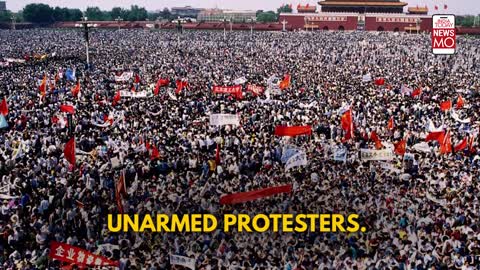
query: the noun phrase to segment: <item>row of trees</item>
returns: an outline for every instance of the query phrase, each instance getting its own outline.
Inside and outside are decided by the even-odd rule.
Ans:
[[[456,16],[456,25],[459,26],[469,27],[476,26],[480,26],[480,14],[477,16],[468,16],[470,15],[464,16]]]
[[[265,11],[261,10],[257,11],[256,16],[257,21],[260,22],[274,22],[278,21],[278,17],[280,13],[290,13],[292,12],[292,8],[288,5],[283,5],[279,8],[278,8],[276,13],[273,11]]]

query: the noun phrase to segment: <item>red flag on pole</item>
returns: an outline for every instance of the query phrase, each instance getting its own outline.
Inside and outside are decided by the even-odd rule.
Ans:
[[[440,153],[443,154],[451,153],[452,151],[452,149],[451,134],[449,130],[444,137],[443,141],[440,146]]]
[[[430,132],[425,139],[426,142],[432,141],[436,141],[440,143],[442,143],[442,142],[444,138],[445,132],[443,131],[440,131],[436,132]]]
[[[188,82],[181,80],[177,80],[176,83],[177,88],[176,89],[176,94],[179,94],[183,89],[183,88],[187,87],[188,83]]]
[[[154,145],[152,145],[151,148],[152,148],[152,152],[150,158],[152,160],[158,159],[160,156],[158,148]]]
[[[448,9],[448,5],[446,3],[444,6],[445,11],[446,10]]]
[[[5,115],[3,116],[7,116],[9,111],[8,110],[8,106],[6,98],[4,96],[4,98],[0,104],[0,114]]]
[[[38,89],[39,89],[41,95],[43,98],[46,94],[46,76],[45,74],[40,85]]]
[[[462,97],[463,96],[459,96],[457,99],[456,107],[457,109],[461,109],[464,105],[464,101]]]
[[[452,101],[450,100],[446,101],[445,101],[440,104],[440,109],[443,111],[447,111],[451,109],[452,107]]]
[[[394,145],[395,153],[399,155],[404,155],[406,152],[406,141],[407,140],[403,139],[396,143],[394,143]]]
[[[459,152],[462,151],[468,147],[468,142],[467,138],[464,138],[461,142],[454,146],[454,150],[455,152]]]
[[[354,130],[352,112],[350,108],[349,110],[344,113],[341,118],[341,125],[342,129],[346,132],[345,138],[342,140],[346,141],[352,138],[353,138],[353,134]]]
[[[123,214],[124,209],[123,208],[123,202],[122,204],[123,195],[125,195],[128,193],[126,192],[125,177],[124,170],[122,170],[116,184],[115,191],[117,205],[119,212]]]
[[[71,105],[60,105],[60,111],[65,112],[72,114],[75,114],[75,108]]]
[[[138,74],[135,74],[134,84],[135,82],[136,84],[140,83],[141,79],[140,81],[140,78]]]
[[[383,147],[382,143],[380,139],[376,133],[375,131],[372,131],[370,135],[370,138],[375,144],[376,149],[379,150]]]
[[[216,156],[215,161],[216,165],[219,165],[220,163],[220,146],[217,142],[216,151]]]
[[[112,106],[115,106],[121,99],[120,91],[117,91],[113,99]]]
[[[395,127],[394,118],[392,115],[391,117],[388,121],[388,125],[387,126],[389,130],[393,130]]]
[[[289,87],[291,83],[291,76],[289,74],[285,74],[283,80],[280,82],[279,87],[282,91],[283,90]]]
[[[76,162],[75,155],[75,137],[73,136],[65,145],[64,152],[64,156],[67,161],[74,166],[75,166]]]
[[[439,8],[436,4],[434,7],[435,10],[439,10]]]
[[[224,205],[225,204],[233,204],[242,203],[272,196],[277,194],[286,193],[290,193],[292,190],[292,185],[290,185],[271,187],[266,188],[252,191],[230,194],[220,197],[220,204]]]

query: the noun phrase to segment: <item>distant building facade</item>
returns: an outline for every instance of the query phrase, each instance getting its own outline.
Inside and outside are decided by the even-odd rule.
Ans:
[[[184,7],[173,7],[171,10],[172,15],[174,15],[182,17],[186,17],[197,18],[198,14],[204,9],[198,8],[194,8],[190,6],[186,6]]]
[[[0,1],[0,12],[2,12],[6,11],[6,2],[4,1]]]
[[[225,20],[235,22],[233,23],[238,23],[254,21],[256,20],[256,11],[248,10],[240,11],[242,10],[232,10],[210,9],[205,9],[199,13],[198,18],[197,16],[197,21],[204,22],[222,22]]]

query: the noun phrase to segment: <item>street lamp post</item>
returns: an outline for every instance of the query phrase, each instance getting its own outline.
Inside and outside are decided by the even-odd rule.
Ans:
[[[89,30],[88,19],[85,15],[82,19],[83,20],[82,24],[84,29],[84,34],[86,45],[86,51],[87,65],[88,69],[90,67],[89,54]]]
[[[226,21],[227,23],[226,18],[225,16],[223,21],[224,23],[223,22],[224,28],[224,42],[226,39]]]
[[[115,20],[117,22],[118,30],[120,30],[120,22],[123,21],[123,17],[122,19],[119,15]]]
[[[230,32],[232,32],[232,26],[233,22],[232,17],[229,21],[230,27]]]
[[[250,20],[250,27],[251,33],[251,37],[253,37],[253,32],[254,20],[252,17]]]
[[[16,19],[14,15],[13,14],[11,18],[12,22],[12,30],[16,30],[16,25],[15,27],[16,21]]]

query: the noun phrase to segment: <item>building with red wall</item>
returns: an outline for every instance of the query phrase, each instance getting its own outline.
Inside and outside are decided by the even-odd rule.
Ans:
[[[284,13],[280,14],[280,21],[286,24],[289,29],[302,30],[327,30],[352,31],[356,30],[377,31],[416,32],[430,32],[432,25],[432,17],[428,15],[428,8],[424,7],[412,7],[408,8],[408,13],[403,13],[403,8],[408,4],[397,0],[373,0],[367,1],[345,0],[325,0],[318,3],[322,7],[322,11],[306,13],[302,12],[294,13]]]

